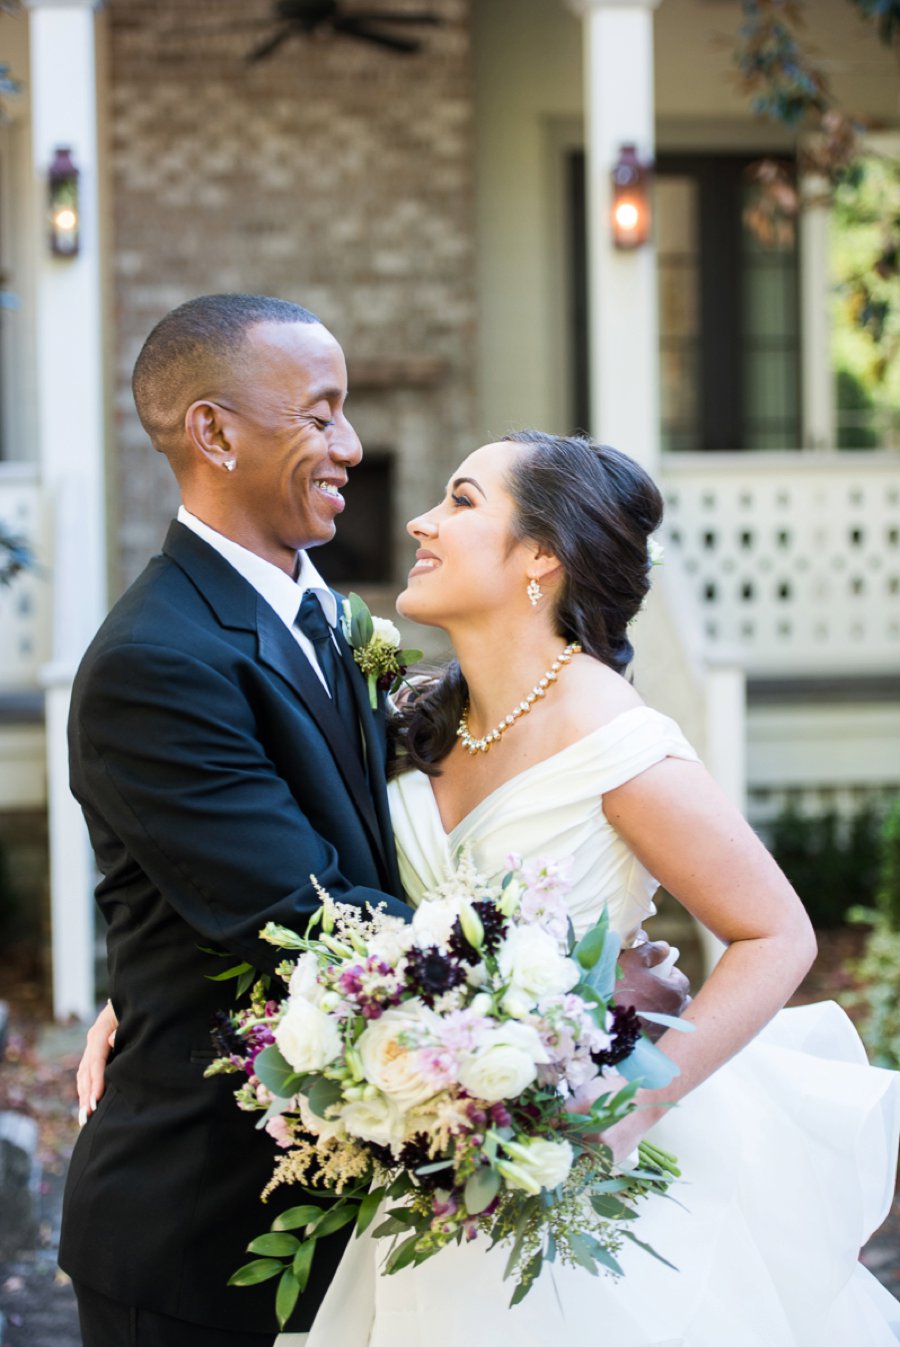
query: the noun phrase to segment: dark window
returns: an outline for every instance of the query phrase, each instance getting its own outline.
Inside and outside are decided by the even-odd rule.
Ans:
[[[350,470],[348,486],[345,491],[346,508],[338,520],[338,529],[333,541],[315,550],[312,558],[326,580],[335,587],[344,588],[352,584],[388,583],[393,579],[393,461],[390,453],[368,450],[361,463]]]

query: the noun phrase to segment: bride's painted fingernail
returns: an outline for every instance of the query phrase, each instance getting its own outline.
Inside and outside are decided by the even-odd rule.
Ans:
[[[97,1110],[98,1104],[96,1096],[92,1095],[90,1099],[90,1111],[93,1112]]]
[[[80,1128],[85,1126],[88,1116],[88,1109],[86,1105],[79,1108],[78,1117],[78,1122]]]

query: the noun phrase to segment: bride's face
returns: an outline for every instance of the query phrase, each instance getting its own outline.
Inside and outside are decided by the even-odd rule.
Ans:
[[[535,550],[513,538],[514,503],[506,486],[506,470],[524,450],[518,443],[502,442],[485,445],[469,455],[451,476],[441,503],[410,521],[406,528],[417,544],[415,560],[409,574],[408,585],[396,602],[401,615],[422,623],[445,628],[472,621],[499,610],[509,613],[510,602],[527,611],[526,585]]]

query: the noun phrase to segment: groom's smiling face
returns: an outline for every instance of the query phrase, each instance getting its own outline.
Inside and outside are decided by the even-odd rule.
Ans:
[[[236,466],[227,483],[230,504],[228,536],[292,574],[297,551],[325,543],[334,536],[336,518],[344,507],[343,491],[350,468],[361,460],[362,450],[358,436],[346,417],[347,375],[343,352],[334,337],[320,324],[265,323],[253,327],[246,339],[246,354],[226,405],[227,437]]]

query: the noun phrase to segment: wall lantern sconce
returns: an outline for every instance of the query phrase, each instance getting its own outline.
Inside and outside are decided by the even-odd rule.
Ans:
[[[79,171],[72,160],[70,147],[57,147],[48,174],[49,230],[50,250],[54,256],[70,258],[77,256],[79,249],[79,191],[78,187]]]
[[[638,161],[635,144],[622,144],[619,157],[612,171],[612,197],[611,220],[613,242],[618,249],[634,249],[644,245],[649,241],[651,222],[650,187],[652,172],[651,167]]]

